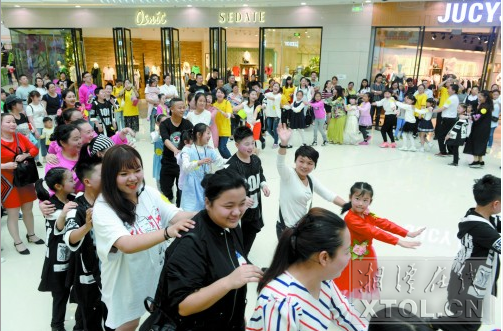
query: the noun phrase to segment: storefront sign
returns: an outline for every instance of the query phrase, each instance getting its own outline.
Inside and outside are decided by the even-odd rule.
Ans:
[[[284,44],[285,46],[292,47],[299,47],[299,43],[298,41],[294,41],[290,42],[289,41],[285,41]]]
[[[446,23],[450,22],[455,23],[493,23],[494,19],[501,21],[501,15],[495,17],[496,13],[500,13],[501,2],[498,1],[493,3],[489,2],[451,3],[446,3],[445,12],[444,16],[438,16],[438,22],[442,23]]]
[[[219,12],[219,23],[265,23],[265,12],[251,11],[252,12],[246,12],[240,13],[242,12]]]
[[[137,13],[135,22],[137,26],[156,25],[163,25],[167,23],[166,14],[165,12],[161,12],[161,11],[158,12],[153,15],[146,14],[143,10],[141,10]]]

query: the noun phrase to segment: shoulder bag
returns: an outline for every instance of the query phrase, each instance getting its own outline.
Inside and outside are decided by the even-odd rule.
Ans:
[[[37,167],[34,159],[31,155],[21,162],[17,162],[18,164],[17,168],[14,170],[14,174],[13,185],[16,187],[22,187],[31,184],[35,183],[39,178]],[[3,147],[9,150],[15,154],[14,159],[19,155],[24,153],[19,145],[18,132],[15,135],[16,138],[17,152],[12,150],[3,144]]]

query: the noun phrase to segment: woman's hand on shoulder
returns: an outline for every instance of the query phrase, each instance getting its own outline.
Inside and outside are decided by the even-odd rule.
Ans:
[[[59,164],[59,161],[56,155],[54,154],[47,154],[46,157],[46,161],[48,164],[57,165]]]
[[[54,204],[53,204],[48,200],[44,200],[46,201],[41,201],[39,204],[39,208],[42,214],[46,217],[50,215],[55,212],[56,209]]]
[[[262,279],[263,275],[263,271],[255,265],[248,264],[242,265],[233,271],[232,273],[227,276],[229,286],[231,290],[238,289],[251,282],[258,282]]]
[[[188,232],[189,230],[194,228],[195,222],[192,220],[188,219],[184,219],[177,222],[175,224],[168,227],[167,230],[168,235],[172,238],[177,237],[181,237],[180,231]]]

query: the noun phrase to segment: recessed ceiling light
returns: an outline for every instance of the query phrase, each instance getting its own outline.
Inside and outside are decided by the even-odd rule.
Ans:
[[[248,4],[243,4],[243,7],[248,7]]]
[[[302,2],[301,5],[305,6],[307,4],[304,2]]]
[[[14,5],[14,7],[19,8],[21,6],[19,5]]]
[[[371,3],[371,0],[367,0],[364,2],[368,3]]]
[[[193,6],[191,5],[187,5],[187,7],[191,8]]]
[[[80,5],[76,5],[75,8],[81,8],[81,6]]]

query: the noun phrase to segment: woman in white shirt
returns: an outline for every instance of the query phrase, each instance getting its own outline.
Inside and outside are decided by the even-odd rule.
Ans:
[[[40,93],[41,97],[48,93],[47,89],[45,88],[43,79],[41,78],[36,78],[35,80],[35,84],[36,90]]]
[[[45,157],[47,154],[47,148],[45,142],[45,138],[41,139],[40,140],[40,136],[44,127],[43,118],[47,116],[47,113],[41,101],[41,97],[40,93],[36,90],[30,92],[28,96],[26,112],[29,121],[36,130],[38,134],[37,139],[39,139],[39,146],[43,162],[45,162]],[[36,161],[38,167],[43,167],[39,160],[39,156],[37,154]]]
[[[252,89],[249,93],[249,98],[245,101],[237,106],[233,107],[233,112],[239,116],[235,116],[241,118],[242,114],[238,111],[243,110],[246,116],[246,126],[252,130],[255,143],[255,152],[257,146],[256,141],[260,140],[262,126],[260,121],[256,119],[258,115],[261,110],[261,106],[256,104],[258,97],[257,91]]]
[[[178,98],[179,96],[176,86],[171,84],[171,76],[170,74],[166,74],[163,78],[164,78],[164,85],[160,86],[160,93],[164,94],[166,97],[166,101],[168,105],[172,98]]]
[[[189,231],[195,223],[189,219],[195,214],[182,211],[162,198],[158,190],[145,186],[142,160],[138,152],[128,145],[114,145],[104,156],[102,170],[102,190],[94,205],[93,212],[93,223],[97,252],[101,262],[102,299],[108,310],[106,325],[118,331],[135,330],[138,326],[140,318],[145,312],[143,302],[145,298],[154,296],[164,260],[164,253],[167,246],[165,241],[171,238],[180,236],[179,231]]]
[[[274,140],[273,148],[278,148],[278,140],[277,129],[279,122],[281,118],[281,103],[282,95],[280,92],[280,87],[279,83],[275,82],[272,85],[272,92],[269,92],[264,95],[265,99],[267,100],[265,112],[266,120],[266,127],[269,134]]]
[[[285,228],[292,228],[311,207],[314,192],[324,199],[341,207],[345,204],[345,200],[322,185],[318,180],[313,177],[309,176],[316,166],[318,160],[319,154],[312,146],[302,146],[297,149],[295,153],[295,168],[288,167],[285,163],[286,151],[287,146],[292,134],[292,130],[287,128],[283,123],[277,130],[280,141],[277,160],[277,167],[280,177],[280,197],[279,220],[276,226],[278,239]]]
[[[247,325],[248,330],[276,331],[291,330],[347,330],[360,331],[367,330],[368,323],[340,292],[332,279],[339,277],[351,258],[350,250],[351,242],[350,234],[345,223],[340,217],[325,209],[319,208],[312,208],[295,226],[284,231],[280,239],[271,264],[258,284],[258,297],[255,310]]]

